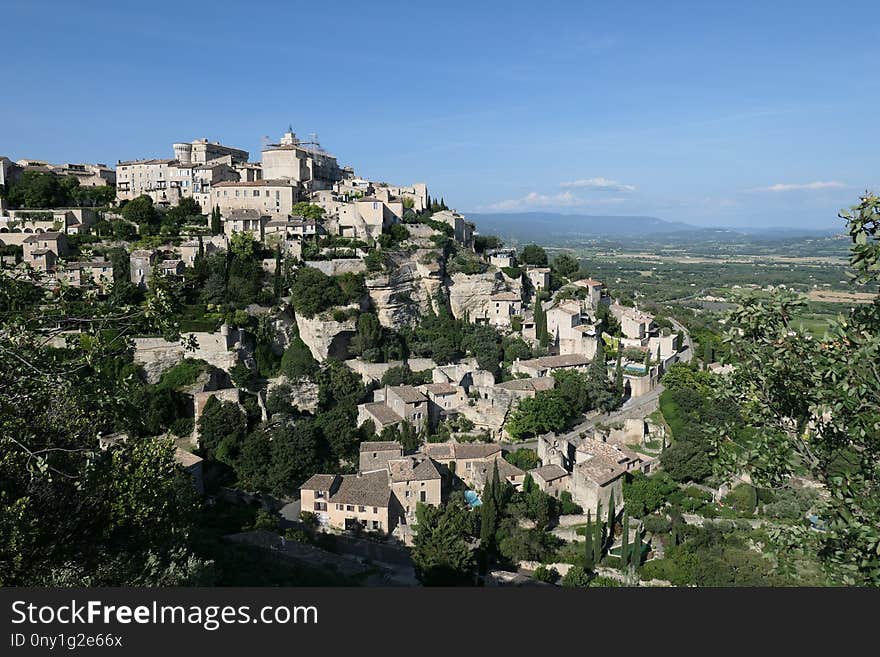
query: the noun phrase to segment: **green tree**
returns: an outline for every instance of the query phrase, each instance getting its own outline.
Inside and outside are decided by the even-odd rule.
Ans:
[[[425,586],[457,586],[473,584],[476,562],[469,544],[469,528],[471,524],[468,510],[458,502],[451,501],[446,504],[438,507],[418,503],[416,509],[416,518],[414,543],[411,553],[417,576]]]
[[[319,369],[317,361],[313,357],[309,348],[298,336],[294,336],[291,340],[289,345],[283,354],[280,367],[281,373],[291,380],[297,380],[306,377],[312,377]]]
[[[561,276],[565,278],[569,278],[579,270],[580,265],[577,259],[567,253],[560,253],[554,260],[552,264],[552,269]]]
[[[271,462],[268,473],[268,482],[274,493],[281,494],[292,494],[298,492],[300,485],[317,472],[321,466],[319,437],[313,421],[306,417],[293,422],[285,422],[270,428],[272,449]]]
[[[206,402],[199,420],[200,446],[206,457],[220,462],[230,466],[234,465],[245,437],[247,429],[247,423],[245,415],[237,404],[227,401],[222,401],[213,396]]]
[[[524,247],[519,259],[522,264],[536,266],[547,266],[548,260],[546,253],[542,247],[534,244],[530,244]]]
[[[159,219],[158,214],[153,204],[152,198],[146,195],[141,195],[129,201],[121,208],[120,212],[125,220],[139,226],[142,235],[149,235],[156,234]]]
[[[212,235],[220,235],[223,231],[221,220],[221,215],[220,211],[219,206],[215,206],[212,210],[211,217],[210,228]]]

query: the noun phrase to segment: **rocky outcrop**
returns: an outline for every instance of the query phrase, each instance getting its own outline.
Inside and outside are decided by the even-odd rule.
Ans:
[[[348,346],[356,331],[356,320],[352,317],[341,322],[334,319],[331,313],[322,313],[312,318],[306,318],[300,315],[295,316],[300,338],[309,348],[314,358],[322,363],[330,357],[342,360],[348,356]]]
[[[288,399],[292,405],[300,411],[314,413],[317,411],[319,389],[316,383],[308,379],[302,379],[297,381],[293,381],[284,376],[269,380],[266,396],[267,400],[274,390],[280,386],[289,386],[291,391]]]
[[[441,254],[435,249],[419,248],[409,252],[396,252],[389,255],[388,271],[379,275],[374,275],[366,280],[366,286],[380,323],[385,327],[397,329],[417,324],[421,316],[430,312],[439,312],[444,293],[443,287]]]
[[[477,318],[488,317],[489,313],[491,294],[506,290],[505,277],[498,271],[489,271],[484,273],[471,275],[460,273],[452,274],[447,280],[450,304],[454,316],[458,319],[467,315],[472,321]]]

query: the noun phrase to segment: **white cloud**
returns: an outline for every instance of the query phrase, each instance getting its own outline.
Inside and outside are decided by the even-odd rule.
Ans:
[[[488,210],[495,210],[506,211],[536,207],[546,207],[550,206],[561,207],[569,207],[582,205],[583,201],[569,192],[564,192],[552,195],[546,195],[532,192],[521,198],[503,200],[486,206]]]
[[[628,202],[630,199],[623,197],[604,197],[600,199],[583,199],[567,191],[556,194],[549,195],[532,192],[521,198],[503,200],[486,206],[480,209],[491,211],[508,211],[525,210],[533,208],[573,208],[600,205],[609,205]]]
[[[845,183],[834,181],[817,181],[808,183],[793,183],[787,184],[779,183],[765,187],[754,188],[750,191],[767,192],[775,192],[798,191],[812,190],[833,189],[837,189],[847,187]]]
[[[597,177],[559,183],[562,188],[580,188],[601,191],[633,192],[637,189],[635,185],[624,184],[617,181],[607,179],[603,177]]]

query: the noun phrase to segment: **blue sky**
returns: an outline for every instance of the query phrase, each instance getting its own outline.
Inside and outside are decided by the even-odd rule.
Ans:
[[[874,34],[880,11],[878,2],[619,2],[280,2],[56,2],[3,0],[0,9],[5,58],[0,110],[0,154],[63,161],[102,161],[171,155],[172,142],[205,137],[247,149],[256,161],[264,134],[277,139],[290,122],[301,137],[316,132],[325,147],[365,176],[400,183],[427,181],[432,192],[462,211],[555,211],[597,214],[642,214],[706,225],[833,227],[838,209],[852,204],[866,187],[876,190],[880,47]]]

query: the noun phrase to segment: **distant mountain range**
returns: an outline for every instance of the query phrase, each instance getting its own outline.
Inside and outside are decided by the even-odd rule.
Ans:
[[[467,217],[476,222],[478,231],[482,234],[493,234],[509,241],[550,243],[576,240],[613,239],[636,237],[665,237],[687,240],[728,240],[746,236],[774,238],[789,238],[799,236],[825,236],[839,232],[832,229],[817,229],[786,227],[736,228],[711,228],[646,216],[619,216],[568,214],[541,212],[526,212],[522,213],[468,213]]]

